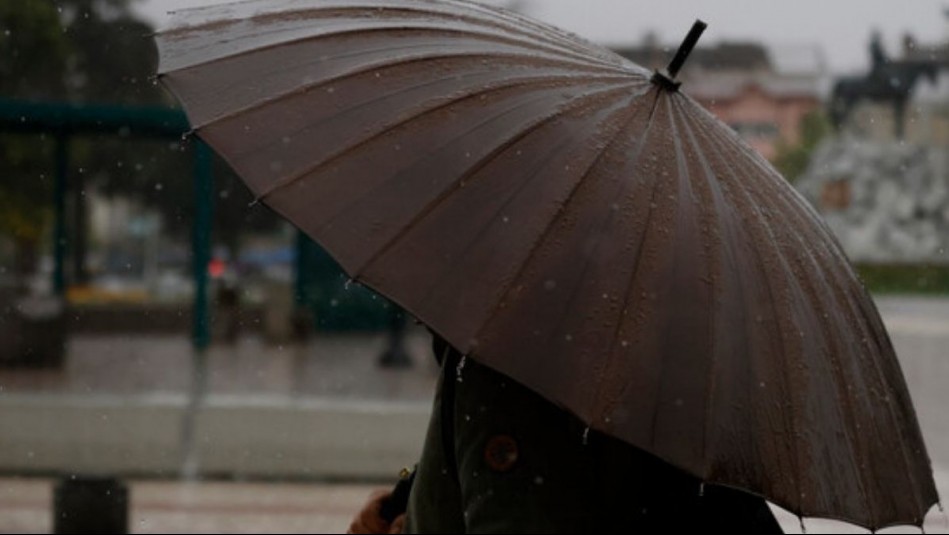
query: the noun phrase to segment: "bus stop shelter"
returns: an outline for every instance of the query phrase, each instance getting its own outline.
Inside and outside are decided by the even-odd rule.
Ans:
[[[65,264],[68,239],[66,217],[66,193],[70,177],[70,144],[73,137],[86,134],[113,134],[131,139],[140,138],[181,139],[191,130],[186,117],[181,110],[160,107],[52,102],[40,102],[0,99],[0,131],[25,134],[48,134],[55,139],[55,173],[53,199],[54,219],[52,288],[57,296],[63,297],[66,289]],[[196,349],[205,349],[210,342],[210,317],[208,297],[208,264],[211,258],[211,235],[213,211],[213,179],[211,150],[197,138],[191,138],[195,210],[192,226],[192,261],[195,293],[193,303],[192,340]]]

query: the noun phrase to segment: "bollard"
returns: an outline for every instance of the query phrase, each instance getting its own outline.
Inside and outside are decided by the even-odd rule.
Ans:
[[[53,533],[62,534],[78,534],[85,533],[108,534],[128,534],[128,491],[126,485],[116,478],[112,477],[82,476],[72,476],[60,480],[54,490]]]
[[[396,368],[407,368],[412,366],[412,361],[405,347],[405,338],[407,321],[405,313],[399,310],[392,310],[389,318],[388,339],[387,347],[379,358],[379,365],[383,367]]]

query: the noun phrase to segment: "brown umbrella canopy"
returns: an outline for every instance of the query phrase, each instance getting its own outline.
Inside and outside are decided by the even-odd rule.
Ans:
[[[651,81],[651,72],[567,33],[506,12],[462,1],[382,0],[267,0],[182,12],[159,37],[162,78],[184,105],[198,135],[222,154],[262,200],[321,243],[355,279],[395,300],[468,355],[508,375],[601,429],[713,483],[746,489],[802,515],[840,518],[875,529],[897,523],[919,524],[937,497],[925,448],[901,371],[879,314],[832,235],[811,208],[770,165],[686,95]]]

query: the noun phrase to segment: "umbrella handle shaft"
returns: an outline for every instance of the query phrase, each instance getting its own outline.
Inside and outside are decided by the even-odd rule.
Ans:
[[[694,48],[702,34],[707,27],[706,23],[700,20],[696,20],[668,67],[667,71],[672,78],[675,78],[686,60]]]

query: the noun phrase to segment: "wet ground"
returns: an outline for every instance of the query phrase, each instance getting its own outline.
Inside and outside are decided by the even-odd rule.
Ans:
[[[260,339],[247,338],[232,346],[215,346],[207,355],[207,389],[210,398],[227,396],[342,400],[421,404],[430,402],[436,371],[428,356],[427,337],[420,329],[408,339],[415,366],[408,370],[383,369],[376,362],[386,344],[383,336],[341,336],[316,338],[305,346],[264,344]],[[137,533],[229,532],[238,533],[289,532],[342,532],[372,485],[317,482],[284,483],[217,481],[183,483],[176,480],[131,480],[130,529]],[[100,396],[130,397],[153,393],[187,396],[192,388],[192,355],[186,337],[85,337],[72,340],[63,370],[0,370],[0,393],[47,397]],[[876,299],[899,355],[916,407],[934,466],[941,496],[949,496],[949,366],[949,299],[890,297]],[[53,479],[13,477],[8,469],[0,482],[0,532],[50,532]],[[846,525],[811,520],[805,521],[809,532],[859,532]],[[934,510],[927,518],[926,532],[949,533],[949,520]],[[782,525],[790,532],[801,531],[796,518],[781,514]]]

